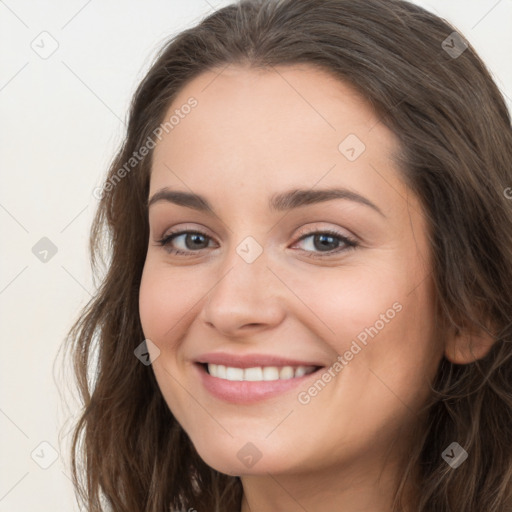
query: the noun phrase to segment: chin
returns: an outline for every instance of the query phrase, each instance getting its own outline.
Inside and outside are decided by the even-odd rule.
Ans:
[[[211,444],[206,450],[196,446],[196,450],[203,461],[209,466],[221,473],[232,476],[268,474],[269,473],[278,473],[286,469],[282,464],[284,460],[289,467],[290,459],[283,454],[276,453],[273,449],[270,454],[264,455],[268,448],[258,448],[254,443],[235,441],[231,441],[230,445],[217,445],[213,450]]]

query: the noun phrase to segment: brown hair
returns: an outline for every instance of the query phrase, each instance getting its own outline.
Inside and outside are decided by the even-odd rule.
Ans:
[[[405,481],[415,467],[422,473],[419,512],[506,512],[512,508],[512,203],[505,192],[512,186],[512,132],[509,112],[487,69],[470,45],[458,56],[445,50],[442,43],[455,30],[447,22],[415,5],[401,0],[258,0],[240,2],[218,10],[196,25],[173,38],[163,49],[133,96],[126,139],[113,161],[106,182],[114,183],[102,196],[91,231],[90,246],[93,271],[102,275],[99,288],[69,332],[67,344],[72,353],[83,409],[73,432],[72,450],[73,481],[78,495],[91,512],[110,510],[118,512],[184,510],[231,512],[240,508],[242,490],[240,478],[219,473],[203,462],[165,403],[150,366],[142,365],[133,352],[144,338],[138,313],[138,293],[148,242],[147,202],[151,167],[151,152],[120,179],[118,171],[157,129],[176,94],[202,72],[234,64],[265,68],[303,63],[317,66],[355,87],[379,113],[381,120],[400,140],[400,168],[404,181],[421,200],[428,223],[440,315],[451,328],[491,330],[496,343],[485,357],[461,366],[442,358],[433,386],[431,400],[426,406],[426,434],[418,436],[396,495],[394,511],[400,510]],[[470,455],[458,469],[453,469],[440,457],[444,449],[456,440]],[[97,346],[97,360],[91,356]]]

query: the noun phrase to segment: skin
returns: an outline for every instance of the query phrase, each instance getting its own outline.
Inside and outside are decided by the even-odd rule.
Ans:
[[[201,74],[181,91],[167,112],[166,119],[192,95],[199,104],[159,141],[154,151],[149,197],[163,188],[203,194],[212,205],[215,215],[160,200],[149,208],[150,237],[140,290],[140,315],[144,334],[161,350],[152,367],[167,404],[206,463],[222,473],[241,476],[244,489],[242,512],[281,511],[391,512],[392,501],[419,417],[417,412],[429,395],[429,386],[447,346],[434,326],[435,298],[426,220],[419,202],[402,181],[391,154],[398,149],[397,140],[353,88],[322,71],[305,65],[262,70],[234,66]],[[211,351],[275,354],[322,362],[327,368],[349,349],[354,339],[398,302],[401,309],[324,388],[305,405],[296,397],[313,383],[255,404],[234,405],[211,396],[198,378],[192,361],[200,354]],[[272,194],[294,188],[316,188],[345,187],[367,198],[382,211],[382,215],[367,206],[343,198],[281,212],[270,211],[268,201]],[[306,228],[310,234],[331,228],[358,241],[359,247],[328,254],[313,246],[313,236],[299,242],[298,230]],[[174,255],[157,243],[172,228],[204,231],[208,247],[198,250],[182,236],[173,240],[173,247],[189,251],[190,256]],[[366,150],[352,163],[337,148],[350,133],[365,143]],[[249,264],[235,250],[248,235],[255,239],[264,252]],[[249,469],[236,455],[250,441],[262,453],[261,459]],[[411,489],[411,511],[416,498]]]

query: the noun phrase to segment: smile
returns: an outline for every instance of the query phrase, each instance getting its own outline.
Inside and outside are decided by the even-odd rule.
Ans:
[[[230,381],[252,381],[250,382],[267,381],[286,380],[294,378],[298,378],[314,372],[318,367],[312,366],[284,366],[280,367],[274,366],[259,366],[247,368],[242,368],[210,363],[206,365],[207,373],[214,377]]]
[[[216,354],[207,357],[208,361],[197,361],[193,366],[202,385],[209,395],[223,402],[239,405],[248,405],[264,401],[273,398],[285,397],[286,392],[291,392],[300,387],[307,388],[309,380],[317,379],[320,370],[326,366],[299,361],[291,361],[276,357],[258,356],[242,358]],[[216,363],[211,361],[217,359]]]

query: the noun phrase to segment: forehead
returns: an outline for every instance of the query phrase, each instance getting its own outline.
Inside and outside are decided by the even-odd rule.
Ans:
[[[165,116],[165,121],[174,116],[173,126],[157,145],[154,152],[151,182],[151,192],[163,187],[199,187],[205,192],[219,185],[241,187],[266,194],[292,186],[303,187],[342,185],[364,188],[369,195],[382,193],[383,174],[393,181],[396,187],[402,187],[391,156],[398,147],[395,135],[382,124],[369,103],[350,85],[313,66],[303,65],[258,69],[231,65],[224,68],[206,71],[187,84],[176,97]],[[198,103],[194,108],[185,108],[191,97]]]

